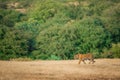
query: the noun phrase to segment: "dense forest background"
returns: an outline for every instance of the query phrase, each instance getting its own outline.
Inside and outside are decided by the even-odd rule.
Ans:
[[[28,58],[33,60],[36,59],[48,59],[50,60],[73,59],[73,55],[79,53],[92,53],[95,57],[96,58],[120,58],[120,0],[0,0],[0,59],[4,60],[8,60],[18,58]]]

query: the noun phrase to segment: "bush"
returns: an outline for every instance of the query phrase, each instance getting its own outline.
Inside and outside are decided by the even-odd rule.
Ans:
[[[61,60],[61,58],[57,56],[52,54],[48,59],[51,60]]]
[[[111,46],[110,51],[111,52],[114,58],[120,58],[120,43],[116,43],[118,44],[112,44],[112,48]]]
[[[113,43],[111,47],[112,48],[107,49],[106,47],[103,51],[105,52],[101,54],[101,57],[106,58],[120,58],[120,43],[115,43],[117,44]]]
[[[31,61],[33,59],[26,57],[22,57],[18,58],[11,58],[10,61]]]
[[[109,33],[108,34],[100,24],[95,24],[97,23],[93,20],[95,19],[89,19],[89,18],[82,21],[78,21],[67,24],[62,27],[60,27],[52,26],[40,32],[37,38],[38,46],[39,50],[38,48],[39,53],[44,53],[46,55],[50,55],[54,54],[61,58],[62,59],[72,59],[74,53],[79,53],[77,52],[84,53],[92,52],[99,53],[103,51],[101,50],[105,47],[109,46],[111,41]],[[97,54],[96,56],[97,58],[99,54]]]

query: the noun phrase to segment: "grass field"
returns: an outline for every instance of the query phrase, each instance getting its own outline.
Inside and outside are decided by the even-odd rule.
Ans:
[[[52,61],[54,60],[48,61],[41,61],[43,60],[35,61],[0,61],[0,80],[120,80],[120,59],[96,59],[95,62],[96,60],[95,64],[87,64],[89,63],[85,64],[81,63],[79,66],[78,61],[79,60],[68,60]]]

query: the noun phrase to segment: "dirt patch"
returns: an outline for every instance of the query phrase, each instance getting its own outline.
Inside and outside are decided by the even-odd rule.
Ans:
[[[19,61],[0,61],[0,80],[120,80],[120,59],[95,59],[96,63],[94,64],[85,64],[81,63],[79,66],[78,61],[79,60],[70,60],[52,61]]]

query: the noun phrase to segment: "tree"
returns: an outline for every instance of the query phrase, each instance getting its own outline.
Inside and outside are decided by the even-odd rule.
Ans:
[[[96,25],[95,26],[94,19],[88,19],[81,21],[77,21],[71,24],[67,25],[63,27],[55,27],[57,26],[50,27],[40,32],[38,38],[37,36],[37,41],[39,45],[39,47],[37,51],[38,51],[38,55],[43,54],[41,55],[45,54],[43,55],[48,55],[48,57],[51,55],[55,55],[63,59],[70,59],[74,56],[72,55],[79,52],[81,53],[94,52],[100,53],[104,47],[108,47],[109,46],[111,41],[110,36],[110,34],[106,32],[102,26]]]

